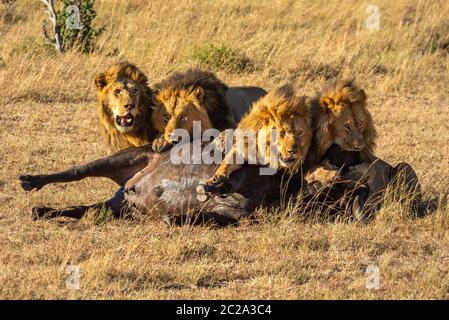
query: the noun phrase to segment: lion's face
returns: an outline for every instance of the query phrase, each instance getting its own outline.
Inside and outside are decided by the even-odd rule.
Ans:
[[[98,91],[99,98],[105,112],[118,131],[124,133],[132,131],[135,126],[136,120],[143,112],[144,88],[147,84],[147,77],[132,65],[126,64],[115,64],[106,71],[97,75],[95,81]]]
[[[141,103],[143,91],[137,84],[132,81],[125,81],[123,82],[117,82],[110,85],[108,89],[108,106],[117,129],[122,132],[127,132],[132,130],[135,122],[136,117],[138,117],[142,111]]]
[[[365,147],[365,142],[363,134],[364,125],[364,121],[356,118],[349,105],[343,107],[343,111],[336,117],[334,124],[334,133],[335,131],[334,143],[338,144],[344,149],[350,151],[362,151]]]
[[[291,168],[304,161],[312,140],[312,129],[304,118],[292,115],[290,119],[277,122],[275,126],[277,133],[277,147],[279,155],[279,164],[285,168]]]
[[[321,99],[321,103],[331,111],[332,117],[333,143],[337,144],[345,150],[350,151],[361,151],[365,149],[366,145],[364,134],[365,125],[368,120],[364,106],[345,100],[335,102],[329,98]]]
[[[201,131],[212,128],[211,122],[206,110],[203,106],[204,90],[200,87],[189,90],[164,90],[155,94],[154,101],[153,121],[157,131],[163,134],[165,140],[169,143],[177,143],[179,136],[174,133],[175,129],[185,129],[192,138],[193,129],[193,123],[198,120],[201,124]]]
[[[311,121],[311,115],[306,103],[306,96],[296,96],[293,88],[289,85],[285,85],[271,92],[257,103],[252,112],[258,113],[259,119],[252,120],[251,114],[242,121],[249,123],[249,126],[253,125],[258,126],[257,122],[263,123],[264,130],[270,130],[275,129],[277,137],[276,140],[278,155],[278,162],[281,167],[288,169],[293,169],[304,162],[313,138],[313,131]],[[259,112],[258,106],[261,110]]]

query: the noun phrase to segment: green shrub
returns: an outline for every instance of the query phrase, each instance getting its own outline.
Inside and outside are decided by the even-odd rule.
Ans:
[[[201,47],[194,48],[190,55],[191,60],[192,60],[202,67],[213,69],[224,69],[229,71],[238,72],[253,71],[253,65],[249,58],[243,54],[232,49],[222,44],[217,46],[213,44],[210,44],[205,46]]]
[[[44,34],[52,43],[56,42],[56,37],[59,37],[60,47],[59,51],[62,52],[72,49],[78,50],[84,53],[88,53],[95,50],[97,38],[104,32],[105,28],[103,27],[97,29],[93,26],[93,22],[96,16],[96,12],[94,9],[94,0],[61,0],[61,10],[59,11],[55,10],[57,24],[55,29],[57,34],[52,36],[54,38],[49,37],[44,24]],[[78,10],[72,10],[74,8]]]
[[[88,219],[88,220],[94,224],[99,226],[104,224],[112,220],[114,216],[112,211],[111,209],[104,206],[96,210],[92,210],[92,212],[89,212]]]

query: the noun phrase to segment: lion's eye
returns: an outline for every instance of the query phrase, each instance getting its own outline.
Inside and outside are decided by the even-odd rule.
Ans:
[[[121,89],[115,89],[114,92],[115,95],[119,95],[121,93]]]
[[[345,129],[349,131],[350,129],[350,125],[349,124],[345,124]]]
[[[297,133],[298,136],[300,137],[305,133],[301,130],[299,130]]]
[[[281,137],[285,136],[285,132],[286,134],[285,130],[281,130],[280,133],[280,134]]]
[[[167,123],[170,119],[170,115],[167,113],[163,114],[164,123],[165,121]]]
[[[186,121],[187,119],[186,115],[181,115],[180,120],[182,121]]]
[[[137,88],[132,88],[131,91],[133,94],[137,94],[138,90]]]

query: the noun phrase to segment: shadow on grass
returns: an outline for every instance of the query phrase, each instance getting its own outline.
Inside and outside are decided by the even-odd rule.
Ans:
[[[46,103],[50,104],[61,103],[75,104],[90,103],[94,103],[96,100],[92,98],[78,97],[71,95],[59,93],[57,94],[49,94],[31,90],[18,95],[6,98],[1,99],[3,104],[11,104],[20,102],[29,101],[39,103]]]

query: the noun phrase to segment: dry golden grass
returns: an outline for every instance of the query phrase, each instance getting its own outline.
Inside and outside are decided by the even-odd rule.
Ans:
[[[39,26],[45,15],[39,1],[19,0],[8,19],[0,10],[0,149],[0,298],[284,298],[288,299],[319,298],[449,298],[449,207],[445,203],[449,182],[449,110],[447,106],[449,95],[449,3],[445,1],[376,1],[382,11],[380,31],[365,29],[365,3],[356,1],[283,1],[279,0],[245,1],[103,0],[97,1],[98,23],[107,27],[99,42],[100,50],[90,56],[69,52],[63,55],[54,54],[42,43]],[[199,227],[168,228],[158,221],[112,221],[100,223],[91,217],[79,221],[30,221],[30,207],[41,204],[57,206],[93,203],[104,199],[117,188],[110,182],[100,179],[50,186],[30,194],[21,190],[17,180],[18,173],[49,172],[105,155],[95,117],[93,75],[112,62],[124,58],[138,64],[154,81],[172,71],[200,62],[211,65],[221,78],[233,85],[253,84],[270,89],[287,79],[295,80],[305,93],[311,94],[322,85],[326,77],[355,75],[368,93],[372,112],[380,135],[377,154],[392,164],[402,161],[411,163],[420,176],[426,199],[438,202],[431,214],[421,219],[411,219],[397,203],[388,203],[372,224],[363,226],[347,221],[328,222],[284,216],[277,219],[267,219],[258,224],[215,230]],[[68,290],[65,285],[67,263],[81,265],[81,290]],[[365,267],[375,263],[380,269],[381,287],[378,291],[365,288]],[[209,53],[211,45],[232,51],[225,62]]]

